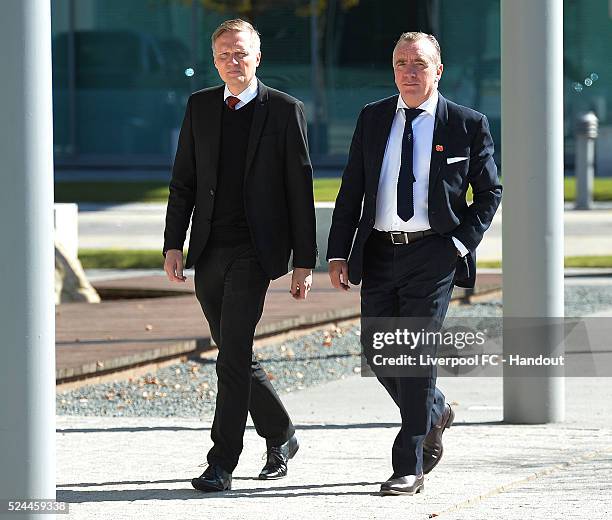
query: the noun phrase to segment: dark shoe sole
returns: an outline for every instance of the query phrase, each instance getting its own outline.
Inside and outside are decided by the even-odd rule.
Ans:
[[[403,491],[391,488],[385,489],[381,489],[380,494],[382,496],[400,496],[404,495],[408,496],[412,496],[421,492],[423,492],[424,488],[424,484],[418,486],[414,491],[410,492]]]
[[[443,434],[445,430],[450,428],[454,422],[455,414],[451,406],[449,417],[446,423],[443,428],[442,433]],[[437,466],[441,459],[443,455],[443,447],[442,445],[439,456],[431,467],[426,470],[424,468],[424,474],[428,474]]]
[[[204,482],[199,479],[192,479],[191,482],[192,486],[197,490],[204,492],[220,492],[227,491],[231,490],[231,484],[225,488],[220,488],[216,486],[213,486]]]
[[[286,472],[285,474],[276,476],[269,476],[260,474],[258,477],[259,480],[278,480],[286,477],[287,476]]]

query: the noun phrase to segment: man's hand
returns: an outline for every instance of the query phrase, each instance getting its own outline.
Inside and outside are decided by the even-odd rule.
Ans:
[[[294,268],[292,276],[290,291],[294,299],[305,299],[311,288],[312,282],[312,269],[304,268]]]
[[[337,289],[341,289],[347,291],[350,287],[348,281],[348,264],[346,260],[331,260],[328,264],[328,271],[332,286]]]
[[[186,278],[183,274],[183,253],[181,250],[173,249],[169,249],[166,253],[164,265],[164,270],[168,278],[172,282],[185,282]]]

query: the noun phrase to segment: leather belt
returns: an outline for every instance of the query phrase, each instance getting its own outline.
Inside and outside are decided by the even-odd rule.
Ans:
[[[434,235],[438,234],[433,229],[429,229],[422,231],[411,232],[397,231],[380,231],[376,229],[372,229],[372,235],[379,239],[381,239],[390,242],[395,245],[403,245],[412,243],[428,236]]]

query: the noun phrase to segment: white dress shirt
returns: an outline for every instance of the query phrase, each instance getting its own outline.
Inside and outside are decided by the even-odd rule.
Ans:
[[[428,217],[428,198],[429,170],[436,110],[438,99],[438,92],[434,90],[433,94],[417,108],[424,111],[412,121],[413,138],[413,173],[416,180],[413,185],[414,216],[405,223],[397,214],[397,185],[401,161],[402,141],[406,118],[404,109],[409,108],[399,95],[397,104],[396,111],[388,138],[380,174],[376,206],[375,228],[381,231],[403,231],[412,232],[425,230],[430,228]]]
[[[387,143],[380,174],[376,205],[376,214],[374,228],[383,231],[404,231],[409,232],[422,231],[430,228],[428,216],[428,197],[430,164],[435,118],[438,100],[438,93],[435,89],[431,96],[418,107],[424,111],[412,121],[413,139],[413,173],[416,180],[413,185],[414,216],[406,222],[397,215],[397,185],[401,161],[402,141],[406,118],[404,109],[408,108],[400,94],[397,104],[396,111]],[[451,237],[461,256],[465,256],[469,251],[457,238]],[[335,258],[330,260],[345,260],[340,258]]]
[[[244,90],[238,95],[232,94],[226,83],[224,93],[224,101],[225,103],[228,97],[237,97],[240,101],[235,105],[234,110],[238,110],[256,97],[258,92],[258,87],[257,78],[254,76],[253,78],[245,90]]]

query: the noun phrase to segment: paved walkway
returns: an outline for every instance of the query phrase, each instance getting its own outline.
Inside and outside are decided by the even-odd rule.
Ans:
[[[565,423],[546,425],[511,425],[502,423],[502,379],[441,379],[439,384],[456,411],[456,424],[444,434],[445,458],[426,479],[424,493],[411,497],[382,497],[377,494],[380,483],[391,475],[390,448],[398,426],[398,411],[375,379],[356,376],[283,397],[298,429],[301,449],[290,465],[287,479],[266,483],[254,479],[264,462],[260,458],[266,446],[251,427],[247,430],[243,455],[234,475],[234,488],[230,493],[205,495],[190,488],[190,478],[199,474],[209,445],[210,416],[201,421],[182,419],[138,419],[63,417],[57,418],[57,499],[70,502],[72,519],[263,519],[422,519],[436,517],[454,519],[577,519],[602,520],[612,515],[611,483],[612,479],[612,383],[611,379],[570,379],[566,380],[567,418]]]

